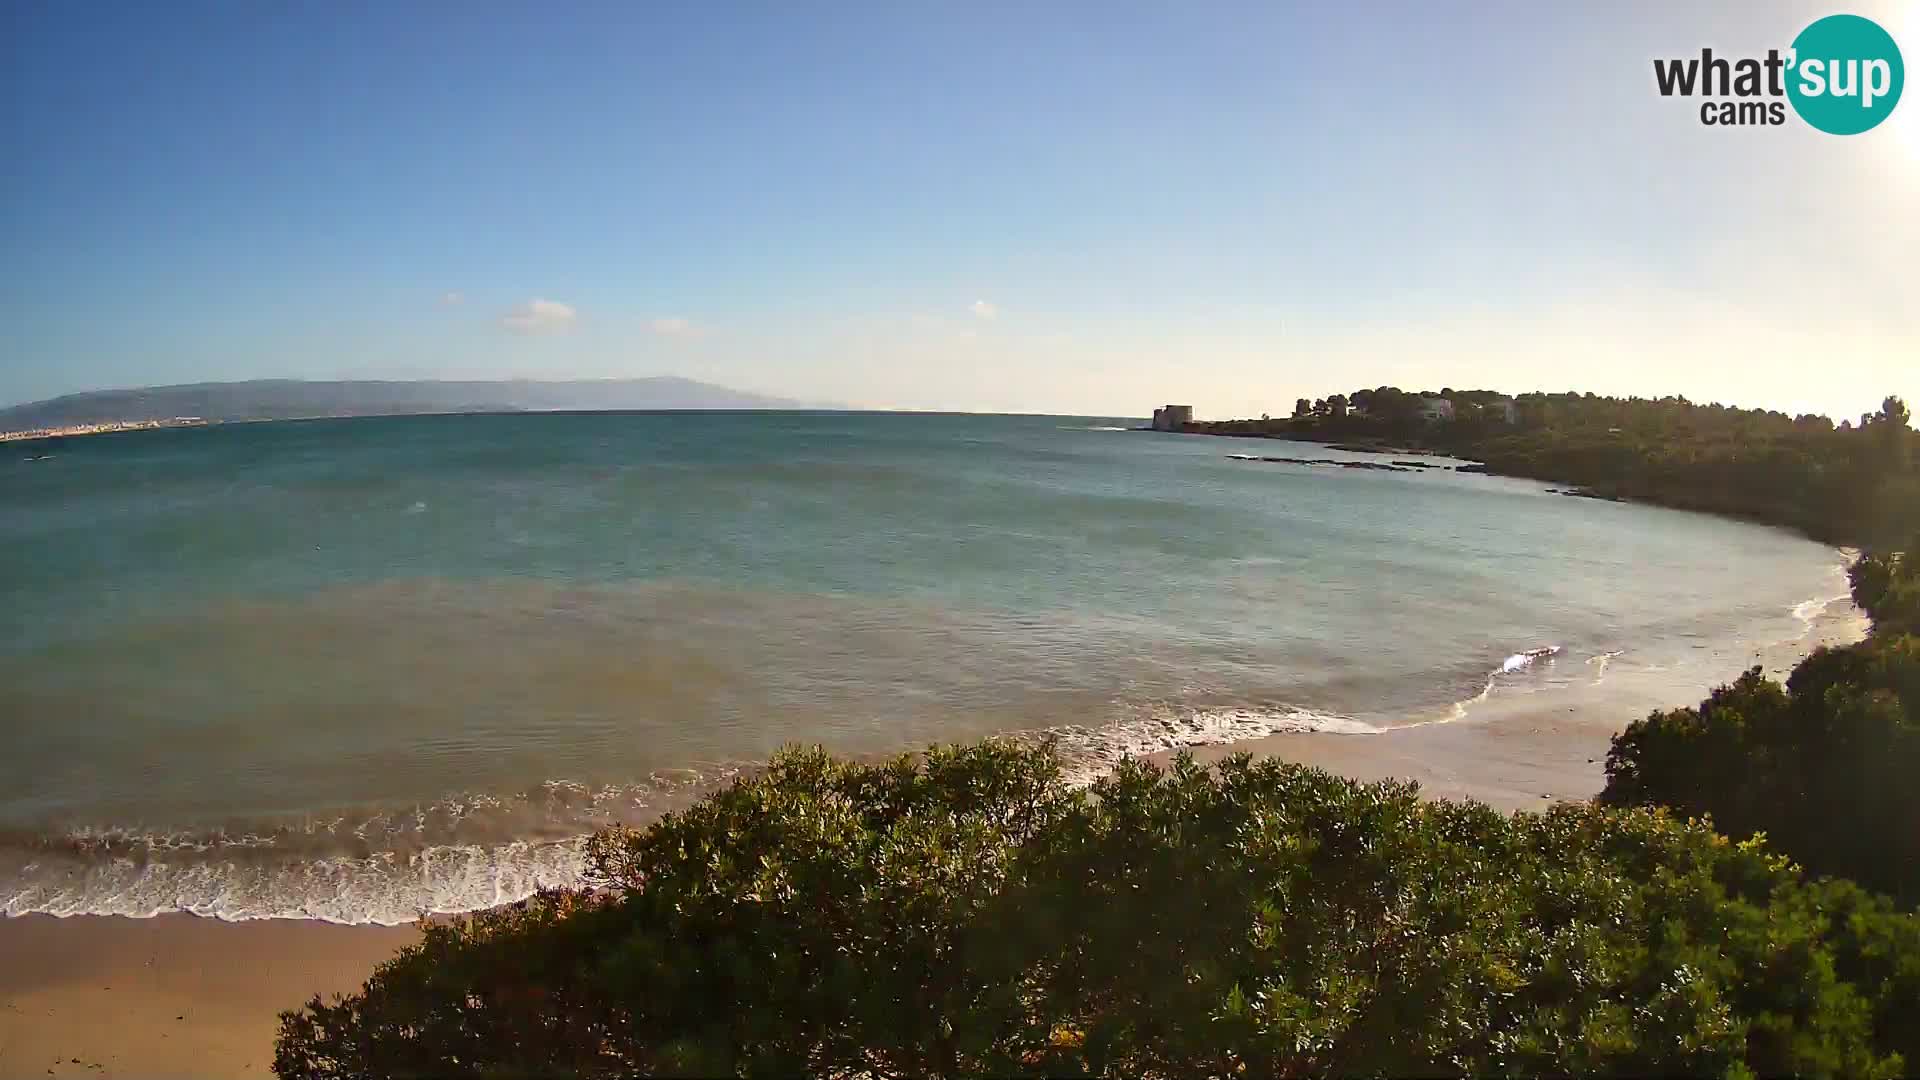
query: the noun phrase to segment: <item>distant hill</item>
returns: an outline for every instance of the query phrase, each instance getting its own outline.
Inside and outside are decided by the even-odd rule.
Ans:
[[[797,401],[745,392],[678,377],[567,381],[330,381],[266,380],[91,391],[0,409],[0,432],[103,422],[166,419],[183,416],[223,421],[458,412],[683,409],[792,409],[814,407]]]

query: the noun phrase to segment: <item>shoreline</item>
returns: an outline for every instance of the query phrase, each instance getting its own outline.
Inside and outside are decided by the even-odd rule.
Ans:
[[[175,912],[147,917],[31,914],[0,918],[0,1076],[269,1077],[278,1014],[313,997],[355,991],[377,964],[418,939],[418,928],[274,918],[232,922]],[[1364,782],[1390,778],[1417,781],[1428,799],[1477,799],[1503,812],[1541,811],[1556,803],[1590,800],[1604,786],[1604,763],[1612,735],[1640,716],[1631,705],[1670,691],[1661,684],[1620,683],[1610,692],[1573,699],[1522,693],[1476,701],[1460,716],[1364,733],[1308,731],[1192,748],[1195,758],[1208,763],[1242,752],[1323,768]],[[1807,616],[1807,631],[1797,638],[1752,646],[1747,661],[1778,677],[1817,646],[1855,640],[1865,632],[1864,618],[1852,605],[1834,601]],[[1696,705],[1711,689],[1700,685],[1682,699],[1659,702],[1657,709]],[[1175,750],[1139,755],[1164,766]]]

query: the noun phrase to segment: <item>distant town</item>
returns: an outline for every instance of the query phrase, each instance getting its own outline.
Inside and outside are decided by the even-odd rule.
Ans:
[[[206,425],[210,421],[197,417],[173,417],[164,419],[99,422],[0,433],[0,442],[25,441],[58,437],[79,436],[121,431]]]

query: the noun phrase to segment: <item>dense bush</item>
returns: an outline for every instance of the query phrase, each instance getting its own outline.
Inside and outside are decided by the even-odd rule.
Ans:
[[[1280,1076],[1302,1074],[1627,1073],[1896,1075],[1920,1053],[1909,1017],[1920,1014],[1920,926],[1846,883],[1807,885],[1783,858],[1657,811],[1571,807],[1506,817],[1478,804],[1422,803],[1411,785],[1353,783],[1313,769],[1239,756],[1211,772],[1184,758],[1168,771],[1131,763],[1088,793],[1067,788],[1050,750],[985,744],[868,766],[801,750],[647,830],[606,832],[590,848],[597,894],[558,893],[428,930],[424,942],[383,966],[356,996],[283,1014],[275,1068],[282,1077],[697,1074],[902,1076],[979,1074]]]
[[[1874,631],[1864,643],[1819,650],[1799,664],[1783,688],[1754,668],[1731,685],[1718,688],[1698,707],[1654,713],[1615,737],[1607,762],[1608,783],[1601,800],[1615,805],[1662,804],[1693,815],[1707,815],[1730,836],[1765,833],[1771,844],[1815,872],[1847,877],[1911,903],[1920,902],[1920,717],[1920,607],[1920,566],[1910,554],[1920,548],[1919,537],[1906,554],[1864,556],[1851,568],[1856,602],[1874,619]]]
[[[1855,602],[1872,618],[1876,634],[1920,634],[1920,534],[1915,534],[1900,552],[1869,553],[1856,560],[1849,572]]]

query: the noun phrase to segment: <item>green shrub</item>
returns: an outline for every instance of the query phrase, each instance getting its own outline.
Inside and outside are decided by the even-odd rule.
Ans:
[[[1907,544],[1904,552],[1866,553],[1848,570],[1855,601],[1872,619],[1877,632],[1892,634],[1920,634],[1920,535],[1915,535]]]
[[[990,743],[866,766],[800,750],[646,830],[602,833],[590,846],[595,894],[558,893],[428,930],[424,942],[381,967],[358,995],[283,1014],[275,1067],[281,1077],[699,1074],[893,1076],[981,1074],[1267,1076],[1302,1074],[1630,1073],[1899,1075],[1914,1050],[1906,1019],[1920,1012],[1920,929],[1883,900],[1839,884],[1807,885],[1783,858],[1657,811],[1572,807],[1506,817],[1476,803],[1423,803],[1409,784],[1359,784],[1303,767],[1239,756],[1210,771],[1184,758],[1167,772],[1131,762],[1087,792],[1067,788],[1051,751]]]
[[[1706,815],[1731,836],[1765,833],[1771,844],[1815,873],[1846,877],[1910,904],[1920,903],[1920,730],[1920,636],[1920,567],[1908,556],[1885,554],[1864,556],[1850,569],[1855,600],[1875,621],[1870,639],[1855,645],[1818,650],[1798,665],[1784,687],[1752,668],[1733,684],[1716,689],[1699,707],[1656,712],[1615,736],[1607,761],[1608,782],[1601,801],[1615,805],[1666,805],[1686,815]]]

